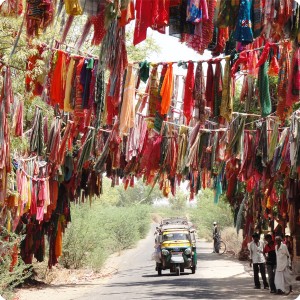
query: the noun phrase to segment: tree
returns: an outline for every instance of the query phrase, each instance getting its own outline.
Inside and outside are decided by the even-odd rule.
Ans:
[[[130,61],[137,62],[143,61],[148,58],[151,54],[155,53],[159,54],[160,50],[160,48],[153,37],[148,37],[145,41],[140,44],[136,46],[134,46],[132,42],[133,38],[133,30],[131,29],[126,32],[127,47],[128,57]]]
[[[186,207],[187,201],[189,197],[189,195],[183,191],[182,190],[178,190],[175,196],[171,196],[169,199],[169,202],[172,209],[178,211],[183,211]]]
[[[221,230],[223,228],[232,226],[233,222],[233,216],[231,208],[229,204],[224,201],[222,196],[220,200],[217,205],[213,201],[213,191],[209,189],[204,189],[197,197],[197,208],[191,211],[191,220],[197,227],[198,234],[203,238],[211,238],[212,225],[215,220],[220,226]]]
[[[154,200],[161,197],[161,192],[156,184],[152,190],[152,186],[147,186],[140,180],[136,181],[134,187],[128,187],[125,191],[123,185],[117,186],[111,189],[111,183],[110,179],[103,177],[103,194],[99,197],[99,201],[103,204],[107,205],[124,206],[128,206],[138,204],[152,204]]]

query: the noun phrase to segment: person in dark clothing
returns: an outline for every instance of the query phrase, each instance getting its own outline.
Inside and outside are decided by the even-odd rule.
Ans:
[[[269,285],[270,289],[270,293],[276,293],[276,289],[274,281],[276,268],[276,259],[275,244],[272,238],[271,234],[266,234],[265,237],[265,239],[267,243],[264,248],[263,252],[266,258],[266,265],[268,276]]]
[[[218,247],[217,246],[217,245],[219,241],[219,237],[221,236],[219,236],[220,232],[219,234],[219,229],[217,223],[218,222],[213,222],[213,253],[218,253],[219,251]]]

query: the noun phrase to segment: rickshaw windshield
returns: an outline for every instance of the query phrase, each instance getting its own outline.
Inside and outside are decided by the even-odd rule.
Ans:
[[[190,240],[190,235],[187,233],[168,233],[163,235],[163,241],[182,240]]]

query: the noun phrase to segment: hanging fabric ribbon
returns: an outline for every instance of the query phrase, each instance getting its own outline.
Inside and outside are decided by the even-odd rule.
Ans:
[[[214,91],[213,86],[214,78],[212,62],[210,60],[208,63],[207,75],[206,86],[206,91],[205,93],[207,106],[210,108],[211,113],[213,113],[214,109]]]
[[[39,155],[41,155],[43,152],[43,134],[42,113],[40,108],[38,107],[36,107],[34,119],[31,133],[30,138],[30,152],[35,152]]]
[[[213,85],[214,95],[214,102],[213,109],[214,107],[213,115],[216,117],[220,116],[220,109],[222,98],[222,90],[223,86],[222,69],[221,61],[219,60],[220,61],[216,61],[216,64],[215,73]]]
[[[194,95],[193,96],[195,100],[195,106],[198,110],[198,118],[202,124],[203,123],[204,123],[206,119],[205,109],[206,105],[205,86],[205,81],[203,71],[203,63],[199,62],[197,65],[195,77],[194,91]]]
[[[235,36],[236,40],[243,43],[243,44],[247,44],[252,43],[253,39],[252,23],[251,19],[252,1],[250,0],[244,0],[240,2],[240,8],[236,27],[235,32]]]
[[[121,110],[120,115],[120,134],[121,138],[124,135],[128,135],[129,131],[129,129],[134,127],[135,117],[135,87],[136,77],[135,72],[132,65],[130,63],[127,69],[125,82],[124,87],[123,98]]]
[[[171,103],[171,99],[173,91],[173,64],[169,62],[168,66],[161,89],[160,94],[162,98],[161,107],[161,111],[159,112],[163,115],[167,114],[169,110]]]
[[[189,61],[188,66],[187,75],[185,81],[184,97],[183,102],[183,109],[184,115],[186,118],[186,124],[188,125],[190,122],[193,113],[194,107],[194,99],[193,95],[194,83],[195,80],[194,75],[194,63],[191,61]]]
[[[271,100],[269,86],[269,80],[267,72],[268,70],[268,62],[265,62],[260,68],[258,80],[259,93],[259,97],[261,106],[261,111],[262,117],[266,117],[267,116],[272,112]]]
[[[78,162],[76,168],[76,172],[79,173],[82,171],[83,166],[86,161],[88,161],[92,152],[92,148],[94,143],[95,132],[94,128],[89,128],[87,131],[87,132],[83,138],[82,139],[83,143],[82,148],[79,154],[79,157]]]
[[[288,42],[281,47],[280,60],[279,59],[280,70],[278,78],[278,101],[276,113],[282,121],[286,118],[289,113],[286,103],[287,99],[289,82],[289,75],[291,71],[290,55],[291,47],[291,46]]]
[[[292,60],[291,69],[289,77],[290,78],[288,86],[288,90],[287,105],[291,106],[296,102],[300,100],[300,47],[298,47],[294,53],[293,59]]]
[[[225,118],[228,122],[230,122],[232,118],[233,106],[233,97],[231,91],[232,91],[231,80],[231,79],[231,78],[230,57],[226,57],[226,61],[224,73],[223,87],[222,92],[222,98],[220,108],[220,115]]]

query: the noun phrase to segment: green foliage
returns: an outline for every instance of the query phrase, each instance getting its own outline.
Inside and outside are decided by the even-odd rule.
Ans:
[[[126,31],[127,49],[129,61],[133,61],[132,62],[136,61],[138,62],[143,61],[147,58],[153,53],[155,53],[159,54],[160,52],[160,48],[158,44],[156,42],[154,38],[148,36],[148,38],[143,42],[136,46],[133,45],[133,30]]]
[[[103,187],[103,192],[97,200],[102,205],[115,206],[119,204],[120,200],[120,196],[119,189],[121,187],[112,187],[112,181],[106,177],[103,177],[103,184],[102,189]]]
[[[79,205],[73,205],[72,210],[73,220],[70,227],[66,232],[64,237],[63,254],[61,262],[65,268],[73,268],[90,267],[96,269],[100,269],[106,259],[110,254],[132,247],[140,238],[144,238],[149,230],[150,222],[150,211],[148,206],[143,205],[139,205],[131,207],[123,207],[103,206],[98,202],[94,202],[91,207],[87,203]]]
[[[154,206],[156,207],[152,207],[152,214],[154,217],[156,223],[160,223],[160,220],[164,218],[177,217],[187,217],[189,214],[190,208],[189,210],[186,206],[184,210],[177,210],[173,208],[170,206]]]
[[[240,79],[236,81],[234,97],[233,102],[233,111],[239,111],[244,109],[244,104],[241,103],[240,98],[242,89],[242,85],[243,83],[241,79]]]
[[[135,217],[130,209],[123,208],[113,208],[111,211],[111,217],[107,220],[109,224],[107,225],[106,230],[110,231],[111,237],[111,244],[113,252],[120,251],[129,248],[134,245],[139,238],[139,233],[137,221]]]
[[[180,190],[176,193],[175,197],[173,196],[169,198],[169,202],[172,210],[180,212],[180,211],[184,211],[186,207],[187,200],[189,196],[186,192],[185,194],[184,192]]]
[[[32,265],[25,265],[21,258],[18,258],[18,261],[15,266],[11,268],[13,248],[19,243],[19,237],[12,233],[8,233],[4,227],[1,227],[0,230],[0,294],[7,299],[11,298],[13,295],[13,289],[18,286],[22,283],[28,278],[32,275]]]
[[[146,205],[142,204],[144,205],[135,205],[137,206],[131,208],[132,212],[133,216],[134,214],[135,221],[137,224],[139,239],[145,238],[150,229],[150,210],[151,210],[150,206]]]
[[[161,197],[161,192],[156,184],[153,190],[151,186],[147,186],[140,180],[135,182],[134,187],[128,187],[126,191],[122,183],[120,186],[111,187],[111,180],[105,177],[103,180],[103,193],[100,197],[100,202],[104,205],[109,204],[107,205],[124,206],[130,206],[130,205],[143,203],[144,204],[152,204],[154,200]]]
[[[243,98],[241,102],[241,96],[243,87],[243,82],[244,78],[243,76],[237,80],[235,84],[234,96],[233,101],[233,111],[238,112],[243,111],[241,112],[246,111],[246,107],[245,98],[244,100]],[[258,104],[258,100],[256,94],[254,94],[249,107],[248,110],[249,113],[261,114],[260,108]],[[246,122],[251,121],[250,116],[247,120],[248,121]],[[256,84],[256,79],[254,79],[254,84]]]
[[[36,97],[31,100],[29,100],[25,101],[25,119],[24,121],[26,125],[30,128],[32,125],[33,120],[35,113],[36,106],[38,106],[42,109],[43,115],[43,116],[47,116],[47,117],[49,121],[49,127],[51,124],[51,120],[53,119],[54,115],[54,111],[51,109],[49,109],[49,105],[43,101],[42,101],[40,97]]]
[[[29,146],[29,141],[21,137],[15,137],[11,136],[10,138],[11,144],[11,149],[13,149],[13,152],[22,153],[20,154],[26,153],[27,150]]]
[[[293,104],[293,111],[299,110],[300,108],[300,101]]]
[[[1,295],[7,299],[13,298],[14,288],[18,287],[21,284],[28,278],[32,276],[32,267],[27,265],[23,262],[21,258],[18,259],[18,263],[17,264],[14,268],[12,272],[9,272],[8,269],[10,264],[10,260],[7,255],[7,257],[1,262],[0,269],[0,295]]]
[[[12,46],[14,45],[18,31],[20,27],[22,20],[21,18],[13,18],[5,17],[1,16],[0,21],[0,54],[4,57],[1,57],[5,60],[9,60],[8,59],[12,50]],[[24,66],[24,60],[22,65],[19,64],[23,62],[22,61],[23,55],[26,55],[26,50],[27,50],[25,38],[21,37],[18,44],[16,51],[17,52],[21,54],[17,56],[19,57],[19,61],[15,60],[17,61],[12,60],[11,63],[17,63],[14,65],[20,67]]]
[[[210,240],[212,237],[212,225],[215,220],[218,224],[222,233],[222,228],[233,226],[233,215],[230,206],[221,198],[218,204],[214,204],[213,197],[214,199],[213,190],[206,189],[198,196],[197,201],[197,208],[191,210],[190,215],[191,221],[195,224],[199,238],[204,238]]]

